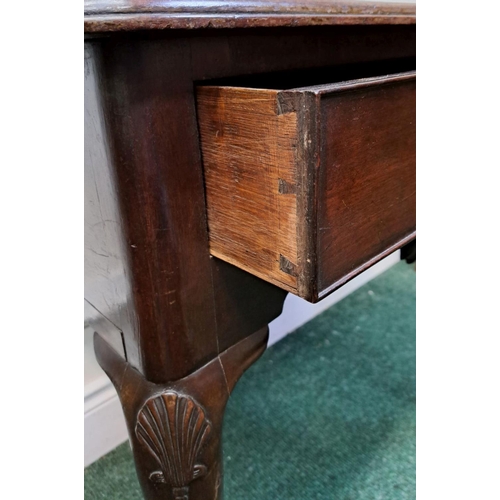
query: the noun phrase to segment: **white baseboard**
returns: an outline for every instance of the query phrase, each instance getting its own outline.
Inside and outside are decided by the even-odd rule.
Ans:
[[[118,397],[114,388],[106,375],[103,372],[98,384],[94,384],[96,391],[90,389],[89,393],[85,398],[84,429],[85,436],[84,443],[84,467],[86,467],[127,440],[128,436],[126,426],[121,407]]]
[[[107,377],[98,366],[91,347],[93,332],[86,328],[85,351],[86,379],[84,394],[85,447],[84,466],[86,467],[128,439],[127,431],[120,403],[116,391]],[[270,334],[269,345],[274,344],[299,327],[323,311],[375,277],[380,274],[399,261],[401,254],[397,251],[384,259],[317,304],[311,304],[291,294],[287,297],[282,314],[270,324]]]

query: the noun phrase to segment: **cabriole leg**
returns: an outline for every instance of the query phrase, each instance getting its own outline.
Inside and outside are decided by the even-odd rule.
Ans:
[[[96,333],[93,341],[98,361],[112,381],[119,395],[127,423],[138,476],[146,500],[220,500],[222,496],[222,458],[221,435],[224,410],[229,396],[240,376],[265,350],[268,338],[267,326],[232,346],[201,368],[182,379],[162,384],[151,383],[128,363],[101,337]]]

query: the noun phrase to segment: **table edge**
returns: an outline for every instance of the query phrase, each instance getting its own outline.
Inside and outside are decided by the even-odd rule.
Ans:
[[[87,0],[85,4],[84,17],[84,31],[88,33],[147,30],[184,29],[276,27],[345,25],[396,24],[416,24],[416,4],[405,3],[316,0],[312,1],[278,1],[268,2],[249,0],[239,0],[200,2],[194,5],[192,1],[140,0]]]

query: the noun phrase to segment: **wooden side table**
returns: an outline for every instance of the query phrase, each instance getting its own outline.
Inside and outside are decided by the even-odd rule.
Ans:
[[[288,291],[316,302],[392,251],[412,243],[415,235],[415,7],[409,4],[325,1],[234,1],[216,2],[113,0],[88,0],[84,6],[88,78],[98,98],[86,107],[86,280],[101,284],[86,291],[86,304],[91,312],[97,358],[117,388],[128,425],[138,476],[146,499],[220,499],[222,494],[221,433],[224,406],[238,378],[266,349],[269,322],[280,314]]]

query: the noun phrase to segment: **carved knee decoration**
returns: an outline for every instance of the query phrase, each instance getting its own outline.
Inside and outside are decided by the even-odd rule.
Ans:
[[[182,379],[164,384],[155,384],[148,381],[128,363],[101,337],[96,333],[94,339],[96,353],[99,363],[112,381],[120,397],[126,420],[140,484],[147,500],[169,499],[180,500],[216,500],[221,498],[222,470],[221,435],[224,409],[230,394],[240,376],[264,351],[267,345],[268,331],[266,327],[236,344],[193,373]]]

